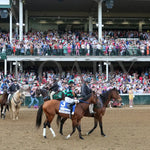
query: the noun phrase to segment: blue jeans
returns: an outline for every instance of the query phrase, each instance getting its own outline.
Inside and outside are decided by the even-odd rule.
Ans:
[[[32,97],[31,95],[31,101],[29,105],[28,106],[29,109],[34,102],[35,99],[36,103],[35,105],[39,106],[37,105],[39,105],[39,101],[36,97]]]

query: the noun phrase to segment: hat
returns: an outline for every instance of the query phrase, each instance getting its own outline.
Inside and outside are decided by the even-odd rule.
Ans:
[[[68,83],[69,84],[75,83],[72,81],[74,80],[69,80]]]
[[[91,79],[90,78],[88,78],[84,80],[86,81],[84,82],[90,83]]]

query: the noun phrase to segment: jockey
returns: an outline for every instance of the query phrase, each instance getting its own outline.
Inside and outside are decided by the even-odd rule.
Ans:
[[[88,95],[92,93],[92,91],[90,87],[89,88],[90,78],[87,78],[81,87],[81,97],[86,98],[87,96]],[[94,105],[92,104],[89,105],[89,110],[92,115],[94,113],[93,108]]]
[[[59,86],[56,79],[53,79],[53,86],[49,89],[52,91],[50,95],[50,99],[53,99],[53,95],[59,90]]]
[[[8,89],[9,94],[8,97],[6,104],[9,104],[9,100],[11,95],[13,95],[16,91],[20,89],[20,88],[19,84],[18,84],[16,79],[12,80],[12,82],[13,82]]]
[[[69,83],[69,85],[65,91],[64,91],[66,98],[65,96],[65,101],[71,105],[69,105],[70,109],[70,117],[71,119],[72,111],[73,108],[72,108],[74,104],[79,103],[79,100],[72,99],[76,96],[74,95],[73,94],[72,88],[74,84],[73,80],[69,80],[68,85]]]

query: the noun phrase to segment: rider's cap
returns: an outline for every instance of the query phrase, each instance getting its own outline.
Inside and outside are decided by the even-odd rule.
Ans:
[[[75,82],[73,80],[69,80],[68,83],[69,84],[71,84]]]

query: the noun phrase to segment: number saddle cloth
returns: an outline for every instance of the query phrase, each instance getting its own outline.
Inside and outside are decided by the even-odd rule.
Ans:
[[[61,101],[60,102],[59,113],[70,114],[70,107],[69,107],[70,105],[71,104],[63,100]],[[72,108],[72,115],[74,115],[76,105],[73,105]]]

